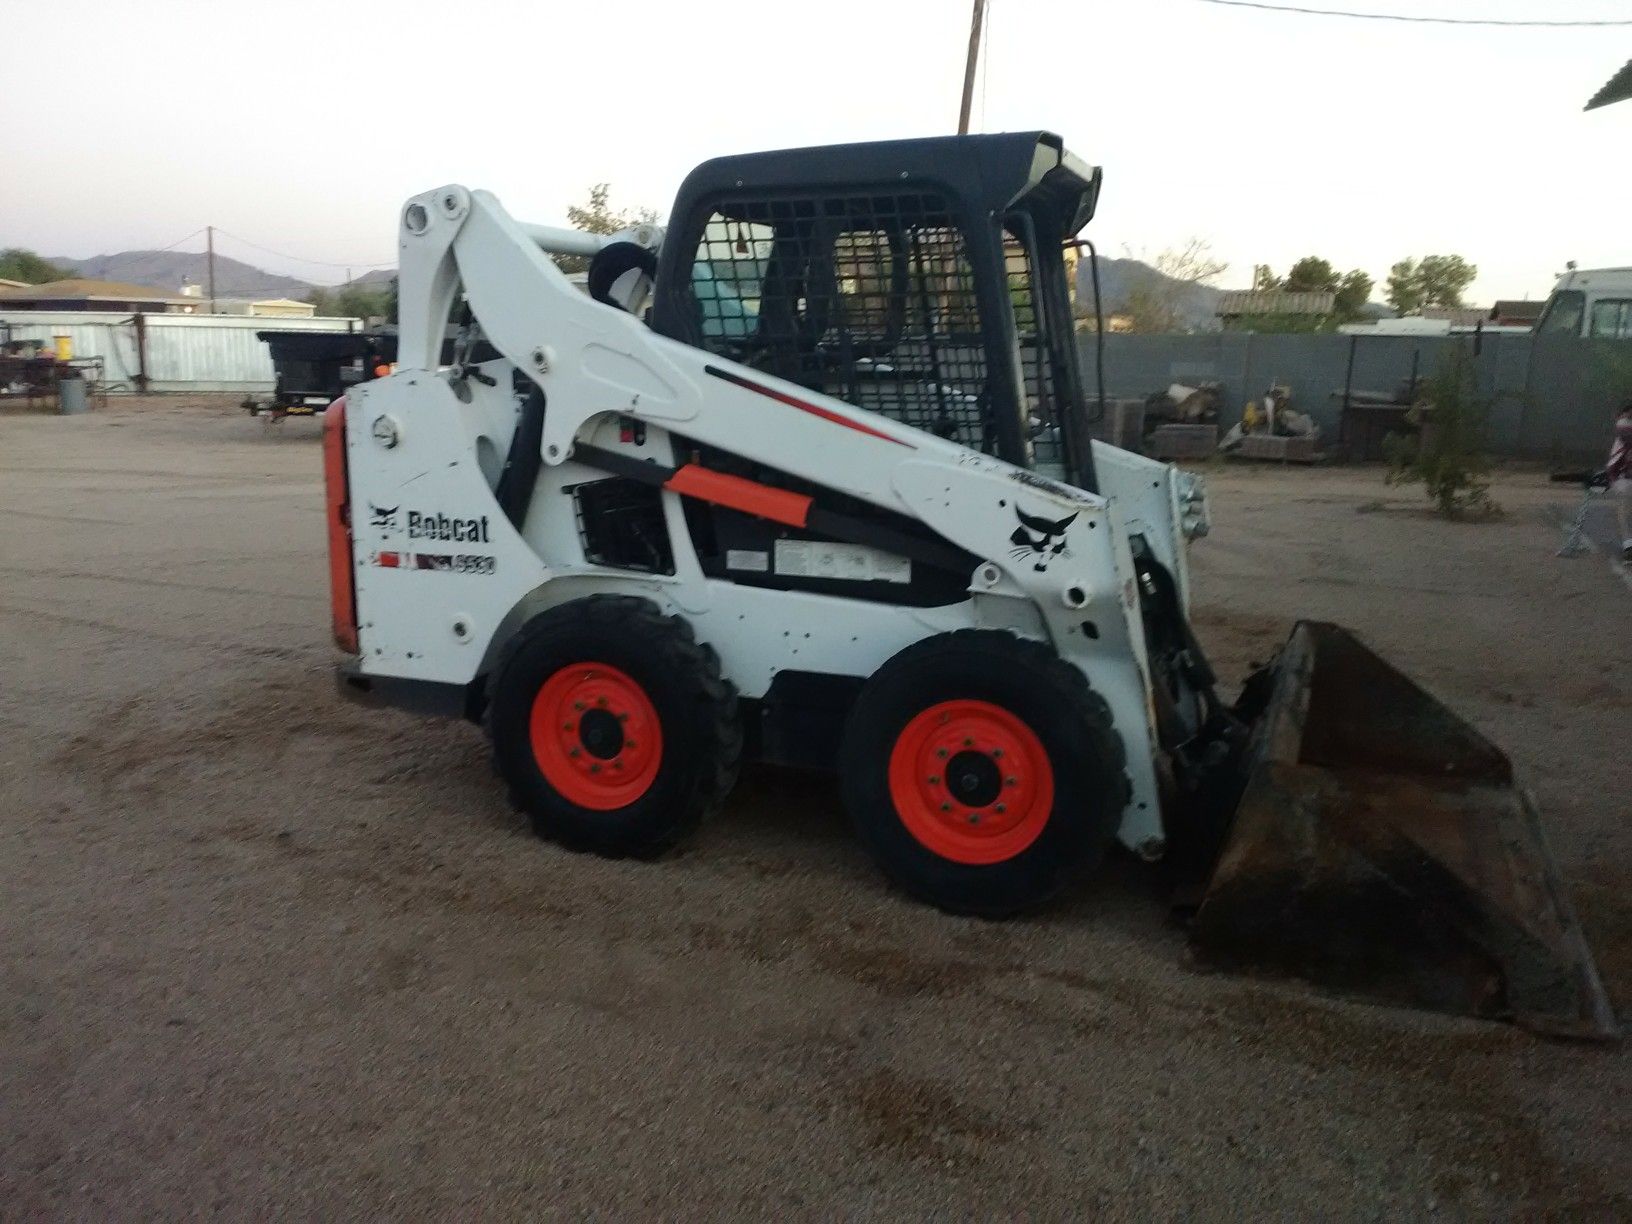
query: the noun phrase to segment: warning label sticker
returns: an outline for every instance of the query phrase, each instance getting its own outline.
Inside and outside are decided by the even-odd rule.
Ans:
[[[775,542],[774,564],[776,573],[786,576],[848,581],[879,581],[904,584],[911,582],[911,564],[909,560],[868,546],[814,541],[780,539]]]

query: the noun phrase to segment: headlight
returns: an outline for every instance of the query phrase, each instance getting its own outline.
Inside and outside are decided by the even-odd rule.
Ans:
[[[1203,477],[1191,472],[1181,470],[1177,473],[1176,486],[1181,518],[1181,529],[1186,539],[1196,539],[1206,536],[1211,531],[1205,484]]]

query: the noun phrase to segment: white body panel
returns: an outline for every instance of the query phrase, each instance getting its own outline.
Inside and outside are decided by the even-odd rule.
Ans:
[[[403,229],[399,369],[348,393],[347,439],[361,666],[363,673],[464,685],[480,677],[511,632],[541,609],[596,592],[638,593],[685,619],[720,655],[724,675],[744,697],[761,697],[784,668],[865,677],[914,640],[965,627],[999,627],[1050,643],[1106,699],[1125,744],[1132,795],[1119,835],[1127,846],[1153,858],[1164,844],[1156,781],[1154,714],[1129,536],[1140,534],[1189,596],[1181,522],[1199,512],[1199,495],[1183,505],[1177,469],[1112,448],[1095,446],[1103,495],[1086,493],[654,334],[639,319],[583,296],[538,247],[556,232],[518,224],[487,194],[450,186],[409,201]],[[674,551],[672,576],[590,565],[575,520],[572,486],[605,475],[571,458],[580,443],[672,466],[671,427],[685,436],[928,524],[942,537],[977,557],[966,601],[926,608],[748,586],[702,574],[675,492],[662,493]],[[520,531],[507,522],[493,494],[517,418],[512,369],[538,384],[547,398],[541,446],[544,464]],[[495,386],[436,367],[448,312],[460,287],[500,359],[484,367]],[[1017,511],[1065,524],[1046,557],[1013,545]],[[708,373],[721,368],[817,406],[821,414],[797,409]],[[620,440],[619,420],[643,425],[642,443]]]

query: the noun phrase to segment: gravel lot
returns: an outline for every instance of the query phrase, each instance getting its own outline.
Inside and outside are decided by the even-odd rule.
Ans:
[[[1120,859],[1041,919],[1000,924],[951,919],[890,894],[849,837],[832,786],[787,773],[751,772],[723,815],[678,855],[649,866],[578,857],[533,839],[502,800],[477,729],[343,704],[331,685],[317,423],[263,426],[220,399],[152,400],[76,418],[0,413],[0,1216],[600,1213],[1125,1216],[1626,1216],[1632,1212],[1632,1076],[1625,1051],[1545,1042],[1506,1027],[1346,1003],[1294,987],[1192,972],[1149,872]],[[1196,548],[1199,630],[1229,676],[1268,654],[1299,614],[1346,622],[1506,746],[1534,791],[1618,1006],[1631,1009],[1632,595],[1600,556],[1557,561],[1554,511],[1575,496],[1532,472],[1500,480],[1501,522],[1447,525],[1371,470],[1228,469],[1214,474],[1215,534]]]

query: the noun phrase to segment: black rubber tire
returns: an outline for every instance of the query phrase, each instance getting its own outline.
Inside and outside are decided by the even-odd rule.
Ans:
[[[1113,728],[1109,704],[1091,689],[1082,673],[1043,644],[1000,631],[963,630],[926,639],[903,650],[873,674],[851,710],[840,751],[841,789],[857,833],[889,879],[907,893],[949,912],[995,918],[1032,910],[1050,899],[1068,879],[1096,867],[1114,840],[1130,792],[1122,740]],[[890,755],[903,729],[920,712],[942,701],[976,699],[1000,706],[1025,723],[1042,743],[1054,775],[1054,801],[1043,829],[1028,847],[1002,862],[975,865],[949,860],[922,844],[901,820],[891,796],[888,777]]]
[[[513,637],[497,665],[486,719],[497,771],[508,787],[512,804],[529,816],[535,833],[570,848],[615,857],[654,858],[672,848],[722,805],[734,785],[741,762],[743,739],[735,691],[722,678],[718,656],[710,646],[698,643],[687,621],[666,615],[645,599],[599,594],[564,604],[539,615]],[[562,667],[592,659],[620,669],[643,688],[656,711],[663,738],[663,751],[653,783],[640,797],[620,808],[598,811],[569,801],[548,782],[534,754],[529,731],[533,704],[544,682]]]

